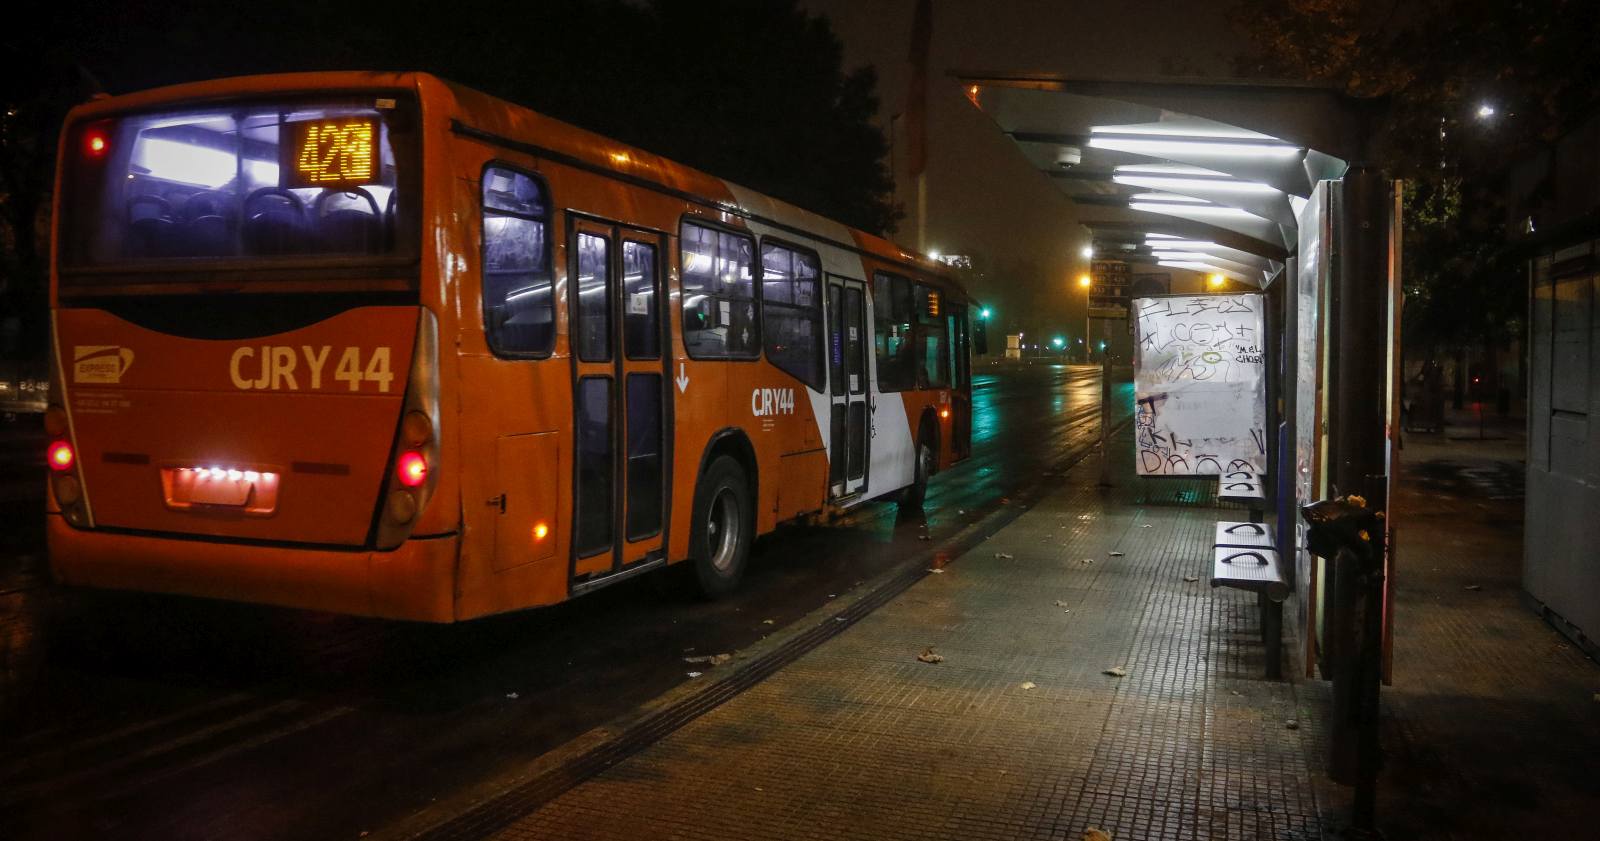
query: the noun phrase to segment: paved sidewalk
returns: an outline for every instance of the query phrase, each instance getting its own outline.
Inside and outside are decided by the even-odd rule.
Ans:
[[[1213,525],[1219,514],[1207,482],[1127,483],[1108,492],[1097,487],[1094,457],[1067,473],[1062,487],[983,543],[764,681],[536,810],[499,834],[504,839],[1080,838],[1091,825],[1124,839],[1318,838],[1334,804],[1324,774],[1323,685],[1264,680],[1255,596],[1206,584]],[[916,657],[930,646],[944,661],[925,664]],[[1113,666],[1127,669],[1125,678],[1101,673]],[[1116,475],[1132,475],[1125,456]],[[1125,440],[1114,451],[1132,453]]]
[[[1383,738],[1389,760],[1382,778],[1379,813],[1391,839],[1572,839],[1596,837],[1595,816],[1600,814],[1600,780],[1595,773],[1600,752],[1600,667],[1543,621],[1522,601],[1523,434],[1518,421],[1496,418],[1484,440],[1449,427],[1444,435],[1408,435],[1402,457],[1402,480],[1396,500],[1398,556],[1394,686],[1384,689],[1385,727]]]
[[[1206,586],[1213,521],[1243,513],[1216,505],[1208,482],[1125,482],[1109,491],[1094,486],[1098,466],[1093,456],[1067,474],[1060,487],[979,545],[752,687],[638,750],[567,790],[561,786],[495,836],[504,839],[1079,839],[1093,826],[1117,839],[1336,839],[1348,813],[1350,792],[1326,779],[1328,685],[1289,661],[1283,681],[1264,681],[1255,596]],[[1396,511],[1400,531],[1394,685],[1383,690],[1385,764],[1378,818],[1389,839],[1589,838],[1600,807],[1600,781],[1592,774],[1600,740],[1600,669],[1520,603],[1521,439],[1512,431],[1480,441],[1445,435],[1408,435]],[[1126,437],[1114,443],[1115,476],[1131,476]],[[763,652],[753,650],[704,678],[736,681],[721,672]],[[917,662],[930,645],[942,663]],[[826,611],[799,625],[830,622]],[[1286,637],[1287,657],[1301,647]]]

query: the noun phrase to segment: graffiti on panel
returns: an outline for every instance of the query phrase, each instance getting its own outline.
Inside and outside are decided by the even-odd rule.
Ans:
[[[1136,332],[1135,409],[1135,441],[1138,472],[1142,475],[1216,475],[1237,471],[1266,472],[1264,345],[1261,294],[1175,296],[1133,300]]]

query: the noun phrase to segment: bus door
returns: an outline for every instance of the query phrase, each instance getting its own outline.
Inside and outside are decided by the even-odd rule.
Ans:
[[[664,239],[660,234],[569,215],[568,279],[569,343],[574,372],[572,453],[573,479],[572,577],[574,594],[588,581],[663,561],[666,515],[668,402],[665,398],[666,332],[663,317],[662,282]]]
[[[953,458],[959,460],[970,455],[971,428],[970,338],[967,307],[960,305],[955,305],[948,308],[946,315],[947,335],[947,346],[950,357],[950,369],[952,382],[951,397],[951,441]]]
[[[865,288],[862,282],[829,275],[827,305],[829,347],[830,441],[830,498],[837,499],[852,497],[862,492],[865,487],[870,442],[866,354],[869,343],[865,332],[866,324]]]

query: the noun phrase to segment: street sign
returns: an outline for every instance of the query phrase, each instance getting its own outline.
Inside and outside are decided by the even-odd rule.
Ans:
[[[1096,318],[1128,318],[1128,293],[1131,274],[1129,265],[1123,261],[1105,260],[1096,260],[1091,263],[1091,284],[1088,295],[1088,316]]]

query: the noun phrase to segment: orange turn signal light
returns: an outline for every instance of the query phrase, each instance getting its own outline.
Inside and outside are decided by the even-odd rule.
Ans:
[[[539,542],[545,539],[549,532],[549,527],[543,522],[537,524],[533,527],[532,534],[535,542]]]

